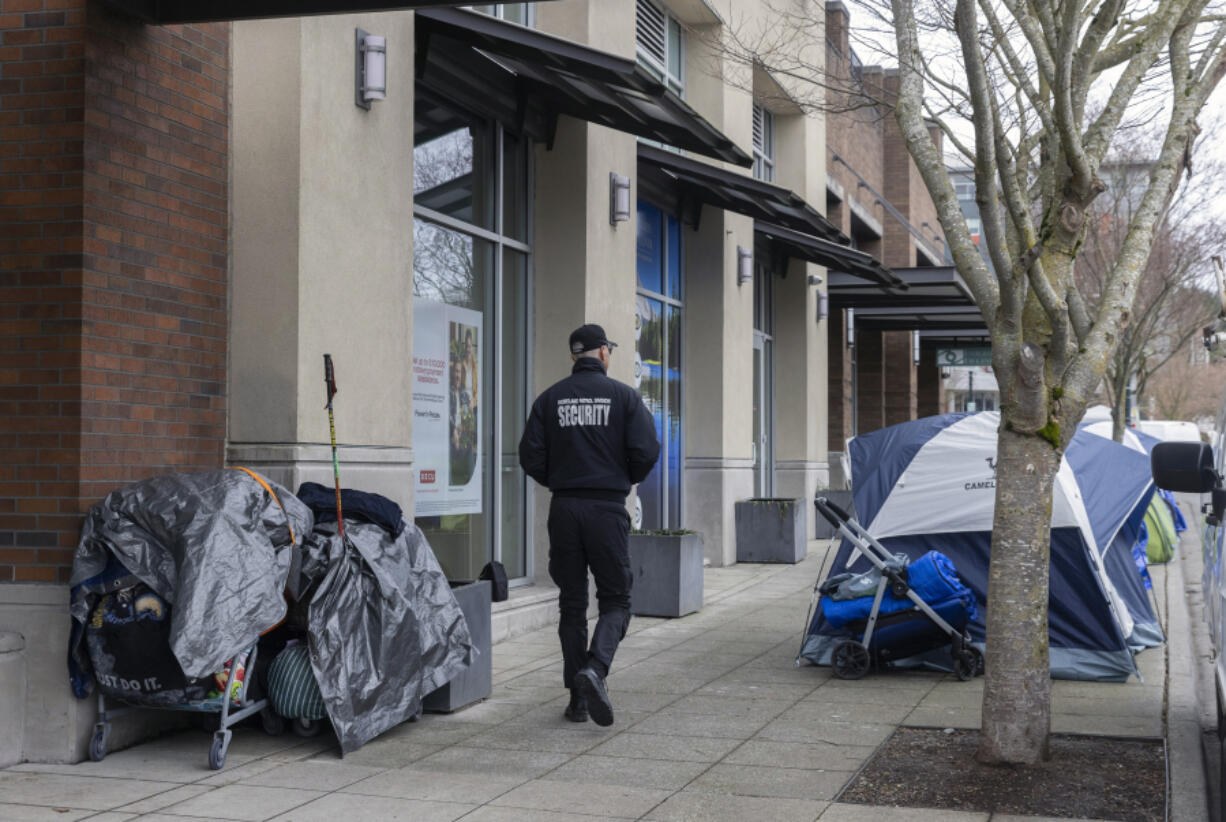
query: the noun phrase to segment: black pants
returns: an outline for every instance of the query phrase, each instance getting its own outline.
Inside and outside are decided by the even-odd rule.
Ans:
[[[571,689],[575,674],[593,659],[607,672],[630,621],[630,594],[632,582],[628,548],[630,521],[625,506],[617,502],[565,497],[553,497],[548,520],[550,544],[549,574],[560,590],[559,598],[560,620],[558,629],[564,660],[564,685]],[[599,613],[589,649],[587,623],[589,566],[595,579]]]

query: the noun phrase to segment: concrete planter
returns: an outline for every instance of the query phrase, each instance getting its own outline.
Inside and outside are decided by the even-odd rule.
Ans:
[[[678,617],[701,610],[703,598],[703,543],[701,534],[693,532],[682,534],[630,534],[629,551],[633,580],[631,594],[631,611],[633,615],[663,617]]]
[[[753,498],[735,503],[736,541],[736,557],[738,562],[779,563],[796,564],[805,557],[807,550],[807,539],[804,530],[803,500],[783,498]]]
[[[852,492],[848,490],[833,490],[819,489],[815,496],[826,498],[854,516],[852,497]],[[829,539],[837,533],[836,529],[814,509],[815,529],[815,539]]]
[[[450,681],[427,695],[423,701],[423,709],[433,712],[452,712],[490,696],[492,689],[491,620],[491,584],[486,580],[452,582],[453,591],[467,622],[474,647],[479,652],[470,666]]]
[[[23,747],[24,731],[23,724],[26,696],[26,664],[24,656],[25,640],[22,634],[8,631],[0,631],[0,769],[23,761]]]

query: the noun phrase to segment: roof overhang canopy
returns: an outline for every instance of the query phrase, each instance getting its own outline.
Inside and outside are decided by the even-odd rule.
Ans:
[[[558,115],[566,115],[745,167],[752,165],[752,158],[634,61],[475,12],[436,8],[416,13],[417,83],[447,98],[489,114],[511,127],[551,144]]]
[[[804,260],[824,266],[832,272],[845,272],[850,275],[898,290],[906,290],[909,285],[883,266],[867,253],[804,233],[768,223],[756,222],[755,235],[768,241],[786,256]]]
[[[843,272],[832,272],[827,280],[832,308],[853,308],[856,329],[873,330],[920,330],[922,341],[977,340],[987,336],[986,325],[968,287],[954,268],[950,267],[893,268],[893,273],[908,286],[905,291],[880,286]]]
[[[233,21],[256,19],[407,10],[463,4],[452,0],[104,0],[105,4],[126,15],[154,25]]]
[[[834,242],[847,242],[847,238],[832,224],[797,195],[787,189],[649,145],[639,144],[638,149],[638,167],[641,190],[676,193],[681,214],[690,224],[697,225],[702,204],[752,217],[756,220],[813,235]]]

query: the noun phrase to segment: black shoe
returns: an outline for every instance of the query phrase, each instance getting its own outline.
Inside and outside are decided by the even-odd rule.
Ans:
[[[610,726],[614,722],[613,710],[607,694],[604,677],[589,666],[582,669],[574,675],[575,691],[585,702],[592,720],[598,725],[604,727]]]
[[[570,700],[568,705],[564,712],[565,718],[572,722],[580,723],[587,722],[589,717],[586,701],[580,696],[576,690],[572,690]]]

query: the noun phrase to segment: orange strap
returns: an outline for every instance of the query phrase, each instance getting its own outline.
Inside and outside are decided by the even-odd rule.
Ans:
[[[296,540],[290,518],[281,503],[277,495],[265,479],[250,469],[242,466],[233,466],[234,470],[239,470],[245,472],[258,482],[271,496],[286,517],[288,527],[291,537],[291,544],[297,541]]]

